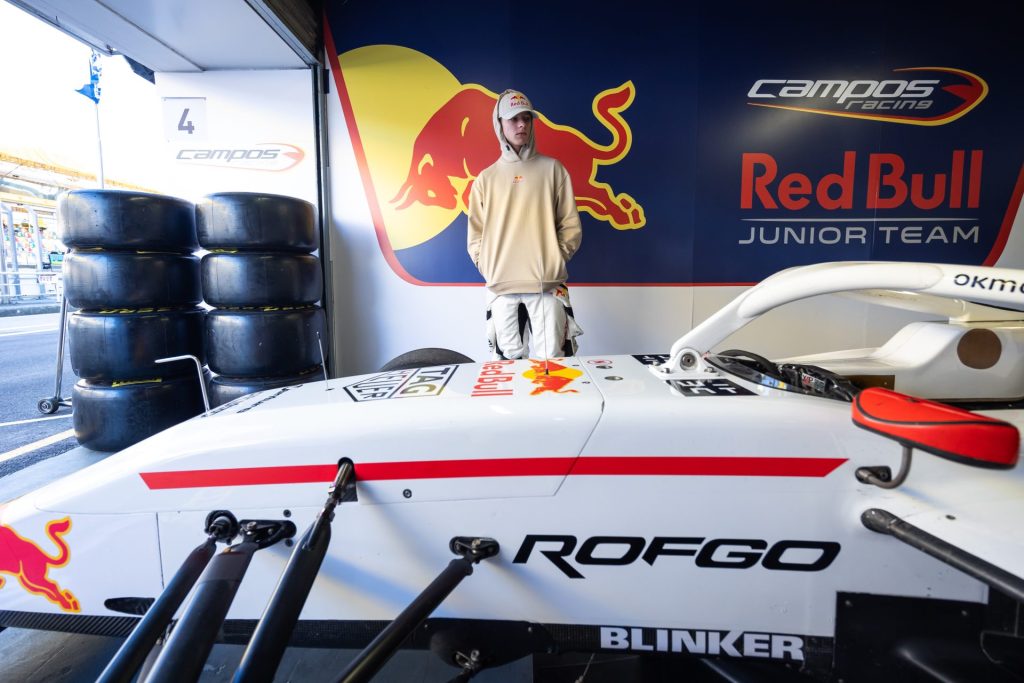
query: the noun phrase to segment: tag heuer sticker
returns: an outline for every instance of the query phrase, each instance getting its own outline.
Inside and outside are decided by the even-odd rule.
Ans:
[[[402,370],[379,374],[344,387],[353,400],[359,402],[363,401],[440,395],[455,372],[457,365],[448,365],[425,368]]]

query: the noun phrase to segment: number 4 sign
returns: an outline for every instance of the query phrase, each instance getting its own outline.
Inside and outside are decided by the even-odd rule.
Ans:
[[[163,119],[165,139],[169,142],[182,142],[202,140],[206,138],[206,98],[163,98]]]

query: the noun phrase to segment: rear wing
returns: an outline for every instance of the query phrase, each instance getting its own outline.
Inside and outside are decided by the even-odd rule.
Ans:
[[[659,368],[662,372],[703,368],[703,355],[733,333],[765,313],[784,304],[823,294],[850,293],[883,304],[937,313],[956,320],[1024,320],[1024,270],[946,264],[887,262],[830,262],[788,269],[771,276],[742,294],[675,342],[672,347],[669,360]]]

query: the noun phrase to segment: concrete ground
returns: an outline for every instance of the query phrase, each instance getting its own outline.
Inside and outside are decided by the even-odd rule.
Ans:
[[[31,299],[12,303],[0,303],[0,317],[4,317],[53,313],[59,313],[60,309],[60,304],[57,300],[43,299]]]
[[[4,486],[6,475],[43,460],[57,456],[77,446],[72,429],[71,408],[63,404],[54,414],[42,414],[37,406],[41,400],[52,400],[59,389],[55,386],[60,317],[59,313],[29,315],[0,317],[0,502],[7,496]],[[60,392],[62,398],[70,399],[76,378],[70,360],[69,345],[65,344]]]

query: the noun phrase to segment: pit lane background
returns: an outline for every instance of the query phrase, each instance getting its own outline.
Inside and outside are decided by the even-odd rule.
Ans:
[[[576,186],[584,224],[584,246],[570,265],[573,304],[584,329],[581,354],[659,352],[750,284],[784,267],[830,260],[909,260],[1023,266],[1019,205],[1024,143],[1017,123],[1023,102],[1014,30],[1024,16],[1023,8],[982,1],[953,12],[922,4],[863,3],[854,8],[805,2],[673,5],[668,3],[554,2],[530,7],[458,2],[416,6],[350,0],[326,4],[332,87],[328,114],[335,235],[332,251],[336,307],[334,347],[342,372],[365,372],[411,347],[444,346],[482,360],[484,289],[465,252],[464,188],[477,171],[498,156],[487,99],[509,86],[525,91],[544,119],[537,145],[570,156],[563,163],[589,162]],[[762,107],[748,94],[759,79],[872,80],[931,78],[962,88],[970,79],[950,72],[896,70],[940,67],[978,76],[988,87],[977,105],[954,119],[958,99],[937,87],[930,115],[951,114],[943,125],[919,125]],[[738,333],[731,343],[771,355],[880,344],[909,316],[830,298],[790,307]],[[780,205],[779,178],[790,173],[804,174],[813,185],[830,173],[852,185],[850,208],[824,209],[811,190],[807,208],[770,208],[755,192],[744,207],[742,155],[755,153],[779,166],[771,194]],[[919,172],[925,198],[943,183],[945,198],[931,209],[908,199],[887,210],[871,206],[866,188],[871,154],[905,163],[904,182]],[[787,225],[803,236],[804,243],[768,242]],[[955,191],[953,159],[959,149],[966,162]],[[843,170],[849,152],[855,153],[852,172]],[[977,160],[975,181],[966,160]]]

